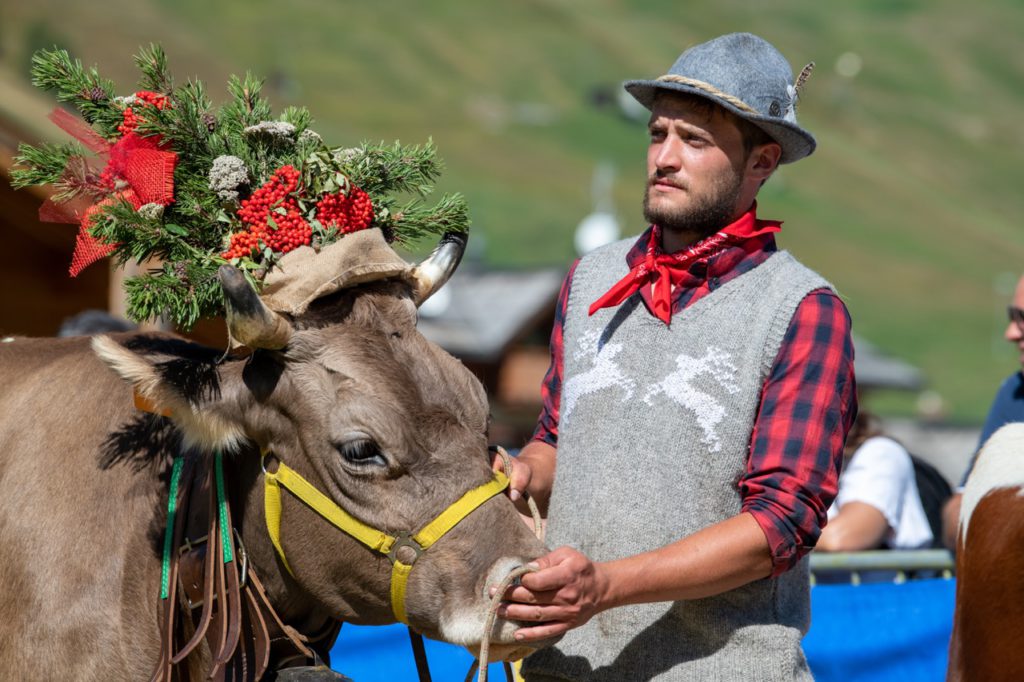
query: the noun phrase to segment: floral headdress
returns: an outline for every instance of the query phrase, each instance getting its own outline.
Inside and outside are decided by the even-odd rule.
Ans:
[[[468,215],[461,195],[445,195],[432,207],[422,202],[442,170],[433,145],[367,144],[349,148],[328,146],[310,127],[311,115],[304,107],[288,107],[275,121],[261,93],[262,81],[250,75],[228,80],[229,103],[215,110],[199,80],[175,88],[161,47],[152,46],[135,57],[142,76],[138,92],[116,97],[114,84],[60,50],[43,50],[33,55],[32,82],[76,108],[85,122],[59,107],[50,118],[77,140],[66,144],[21,145],[12,177],[15,188],[50,183],[56,191],[40,210],[42,220],[80,224],[70,275],[111,254],[119,263],[157,258],[163,265],[125,281],[129,316],[138,321],[163,315],[186,329],[203,317],[221,314],[224,304],[216,269],[227,262],[242,270],[257,289],[283,255],[303,245],[317,251],[353,232],[378,227],[388,242],[406,243],[427,236],[468,230]]]

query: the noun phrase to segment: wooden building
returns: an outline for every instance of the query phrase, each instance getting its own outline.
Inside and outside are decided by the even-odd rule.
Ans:
[[[38,208],[49,195],[47,189],[35,187],[15,191],[10,185],[10,172],[19,142],[59,141],[67,138],[46,118],[53,105],[51,100],[39,93],[27,82],[0,68],[0,245],[0,334],[54,335],[64,319],[86,309],[107,309],[109,305],[110,274],[109,265],[100,262],[72,279],[67,273],[74,247],[77,225],[39,222]]]

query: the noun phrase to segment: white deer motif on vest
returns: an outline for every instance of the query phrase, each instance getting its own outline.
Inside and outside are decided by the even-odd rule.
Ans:
[[[622,402],[629,400],[634,394],[634,382],[615,364],[614,359],[623,349],[622,343],[607,343],[600,346],[600,332],[591,330],[582,335],[579,346],[582,350],[575,353],[574,357],[578,360],[592,359],[593,364],[590,369],[574,375],[565,382],[562,391],[559,420],[563,425],[581,397],[610,388],[619,388],[623,393]]]
[[[712,394],[700,389],[694,380],[702,374],[710,374],[714,384],[720,385],[731,394],[737,393],[739,388],[735,378],[738,370],[727,352],[715,347],[709,347],[702,357],[695,358],[682,353],[675,359],[678,369],[650,388],[642,400],[653,407],[653,398],[662,393],[680,406],[692,412],[704,434],[703,441],[712,453],[721,450],[721,444],[716,429],[725,417],[726,409]]]

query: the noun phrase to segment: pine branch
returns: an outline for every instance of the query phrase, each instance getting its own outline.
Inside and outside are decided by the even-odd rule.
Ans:
[[[396,241],[405,244],[433,235],[438,236],[448,232],[468,232],[470,223],[466,202],[461,194],[445,195],[432,207],[423,206],[420,201],[412,201],[396,211],[390,209],[383,217],[379,211],[375,225],[394,235]]]
[[[56,48],[52,50],[40,50],[33,55],[31,72],[33,84],[42,89],[55,91],[58,101],[71,103],[79,110],[85,120],[99,129],[102,136],[110,138],[117,134],[117,127],[121,122],[121,114],[110,104],[116,90],[113,82],[100,77],[95,67],[86,70],[78,59],[72,60],[67,51]]]
[[[374,210],[372,226],[380,227],[391,241],[407,242],[450,231],[467,231],[470,222],[462,195],[445,195],[432,207],[423,202],[443,169],[432,142],[419,146],[379,143],[350,148],[331,148],[309,127],[313,118],[304,107],[287,107],[275,121],[262,93],[263,81],[250,74],[228,81],[229,102],[215,112],[201,81],[174,88],[163,49],[152,44],[136,56],[141,88],[167,96],[167,106],[150,103],[148,98],[132,104],[133,117],[123,118],[128,100],[113,99],[114,85],[61,50],[40,51],[33,59],[33,79],[38,87],[56,91],[58,100],[75,104],[94,128],[112,142],[122,138],[121,123],[133,123],[135,134],[157,140],[162,148],[176,152],[173,201],[165,206],[149,204],[136,209],[117,192],[129,185],[123,159],[109,163],[101,179],[80,144],[21,146],[14,175],[15,187],[53,183],[58,200],[87,192],[97,209],[89,229],[93,237],[115,246],[113,256],[119,263],[161,258],[163,266],[125,282],[130,317],[137,320],[165,316],[186,329],[203,317],[221,314],[224,308],[216,271],[231,248],[233,262],[255,282],[285,254],[267,245],[263,230],[278,229],[265,203],[240,213],[240,203],[265,184],[282,165],[293,165],[301,174],[298,188],[276,202],[293,202],[312,229],[312,245],[319,248],[343,238],[341,223],[320,224],[318,203],[329,194],[338,205],[358,187],[369,194]],[[239,231],[261,236],[260,250],[242,256],[230,238]],[[132,141],[123,150],[132,154]]]
[[[223,311],[222,294],[216,276],[216,271],[181,263],[165,263],[162,269],[156,270],[125,280],[128,307],[127,314],[132,320],[141,321],[164,316],[186,330],[191,329],[202,317],[217,315]]]
[[[237,76],[231,75],[227,87],[232,99],[223,107],[219,121],[227,133],[233,137],[241,136],[244,128],[271,119],[271,110],[269,104],[261,95],[264,81],[256,77],[251,73],[247,73],[244,80],[240,80]]]
[[[63,174],[53,186],[55,191],[51,198],[55,203],[61,203],[82,195],[87,195],[94,201],[98,201],[107,192],[100,184],[100,172],[90,164],[85,156],[72,156],[68,161]]]
[[[165,94],[173,92],[173,80],[168,71],[166,55],[161,46],[151,43],[148,48],[140,50],[139,54],[135,56],[135,61],[142,74],[139,83],[140,89]]]
[[[280,121],[288,122],[295,126],[297,133],[300,133],[308,128],[312,121],[312,116],[306,107],[300,107],[290,106],[285,108],[280,117]]]
[[[351,154],[350,158],[344,158],[349,150],[336,150],[336,155],[341,155],[342,166],[354,184],[362,188],[371,195],[410,192],[425,196],[433,189],[433,182],[441,175],[442,165],[436,157],[436,147],[429,141],[426,145],[404,146],[397,142],[392,145],[365,143]]]
[[[212,159],[209,155],[207,138],[211,135],[204,116],[211,107],[211,103],[205,92],[205,87],[200,81],[190,81],[175,93],[172,106],[162,109],[147,106],[140,115],[141,120],[136,132],[144,136],[158,135],[177,151],[180,163],[207,166]]]
[[[71,159],[77,157],[83,157],[85,152],[79,143],[66,143],[58,144],[44,143],[37,147],[26,144],[19,144],[18,155],[14,158],[15,163],[24,168],[14,168],[11,172],[11,183],[15,190],[34,185],[53,184],[60,182]]]

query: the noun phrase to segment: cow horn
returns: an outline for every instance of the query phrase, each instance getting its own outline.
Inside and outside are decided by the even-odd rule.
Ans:
[[[278,350],[287,345],[293,330],[288,321],[281,315],[267,308],[253,288],[237,268],[223,264],[217,271],[225,298],[226,319],[230,337],[234,342],[253,348],[260,348]]]
[[[465,232],[446,232],[442,237],[438,245],[426,260],[415,267],[412,273],[415,283],[415,302],[418,307],[446,283],[458,266],[465,250],[469,234]]]

